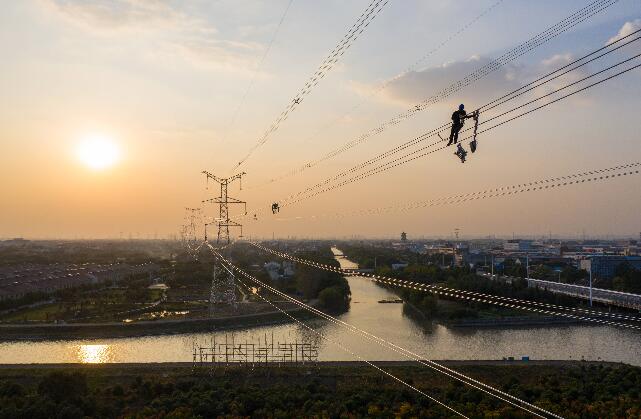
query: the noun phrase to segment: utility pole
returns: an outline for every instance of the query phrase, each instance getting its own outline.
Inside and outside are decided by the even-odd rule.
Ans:
[[[592,273],[591,266],[590,264],[589,275],[589,300],[590,306],[591,308],[593,303],[592,296]]]
[[[229,227],[240,227],[240,237],[242,237],[242,225],[239,223],[230,219],[229,212],[229,204],[244,204],[245,208],[245,215],[247,214],[246,207],[246,202],[228,196],[228,186],[236,180],[240,181],[242,190],[242,176],[246,174],[245,172],[240,173],[228,178],[220,178],[206,171],[201,172],[205,174],[207,182],[211,179],[220,184],[220,196],[215,198],[209,199],[202,202],[209,202],[219,204],[219,217],[215,218],[215,222],[218,228],[217,243],[225,242],[229,245],[230,241]]]
[[[530,253],[526,252],[526,279],[529,278],[529,254]]]

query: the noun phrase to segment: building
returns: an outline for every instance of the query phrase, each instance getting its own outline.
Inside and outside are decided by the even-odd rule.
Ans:
[[[90,285],[114,283],[135,274],[157,272],[159,267],[151,262],[138,265],[118,264],[87,264],[51,264],[47,265],[35,264],[29,264],[0,267],[0,301],[20,299],[31,294],[53,294],[60,291],[77,287]]]
[[[281,267],[280,263],[275,261],[273,261],[265,263],[264,267],[270,277],[271,281],[276,281],[280,279],[281,278],[281,274],[280,273]]]
[[[615,276],[617,268],[622,264],[626,262],[630,264],[635,270],[641,270],[641,256],[630,256],[608,255],[600,255],[598,256],[591,256],[580,261],[580,268],[584,269],[592,273],[593,277],[598,278],[612,278]]]
[[[505,251],[518,252],[525,252],[531,250],[532,241],[530,240],[512,239],[514,240],[508,240],[504,242],[503,247]]]
[[[454,250],[454,264],[457,266],[466,266],[469,262],[470,256],[469,247],[463,244],[458,244]]]
[[[409,264],[404,262],[400,262],[398,263],[392,263],[391,266],[392,270],[402,270],[408,267],[409,265]]]
[[[406,242],[407,240],[407,236],[406,232],[402,232],[401,235],[401,240],[402,242]]]
[[[283,277],[287,278],[292,277],[294,276],[295,272],[294,262],[286,260],[282,262],[283,272]]]

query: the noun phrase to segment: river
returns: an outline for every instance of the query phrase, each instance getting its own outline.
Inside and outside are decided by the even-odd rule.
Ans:
[[[426,328],[403,313],[403,304],[379,304],[378,300],[396,297],[393,293],[376,285],[363,277],[348,277],[352,298],[350,311],[338,317],[343,321],[418,354],[427,359],[441,360],[496,359],[511,356],[517,358],[528,356],[533,359],[578,360],[582,359],[621,362],[641,366],[641,332],[605,326],[577,325],[499,329],[451,329],[437,324]],[[0,364],[37,363],[175,362],[192,360],[192,352],[195,345],[207,345],[214,337],[218,340],[230,336],[231,331],[112,339],[33,342],[0,342]],[[324,338],[298,324],[259,327],[233,332],[235,342],[274,336],[274,341],[304,341],[319,345],[319,360],[356,360],[355,354],[369,360],[402,360],[407,359],[388,349],[368,341],[341,327],[323,320],[308,320],[304,322]],[[337,249],[333,249],[342,268],[355,268],[355,264],[343,257]],[[340,347],[335,342],[340,342],[347,350]]]

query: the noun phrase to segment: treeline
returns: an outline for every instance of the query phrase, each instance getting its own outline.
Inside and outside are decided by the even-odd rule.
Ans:
[[[355,261],[362,267],[362,263],[371,263],[376,256],[376,274],[426,284],[436,284],[460,290],[471,291],[505,297],[569,306],[578,306],[581,302],[568,296],[559,295],[542,289],[528,287],[526,279],[515,280],[510,283],[499,281],[493,281],[477,276],[475,272],[468,267],[443,268],[441,255],[426,256],[403,250],[347,245],[341,244],[340,248],[349,259]],[[438,304],[438,300],[447,300],[458,301],[455,297],[439,296],[433,295],[426,292],[399,288],[399,292],[403,298],[425,313],[436,315],[440,309],[442,315],[450,319],[476,317],[480,309],[487,309],[487,304],[466,301],[465,307],[449,308],[446,313]],[[403,269],[393,270],[390,266],[395,263],[405,263],[409,265]],[[521,265],[507,264],[506,266],[516,271]],[[501,308],[497,312],[508,312]]]
[[[578,300],[541,289],[528,287],[525,280],[517,280],[510,283],[503,283],[480,278],[466,269],[460,268],[444,271],[437,267],[425,270],[435,272],[429,276],[410,274],[400,272],[394,276],[400,278],[427,284],[437,284],[450,288],[467,291],[471,291],[501,297],[506,297],[532,301],[539,301],[548,303],[573,307],[579,304]],[[493,313],[497,315],[520,315],[529,314],[529,312],[492,306],[481,302],[471,301],[465,301],[465,305],[446,305],[439,303],[445,301],[460,302],[460,299],[443,295],[437,295],[415,290],[402,289],[400,293],[403,299],[426,314],[447,320],[454,320],[479,317],[480,312]]]
[[[146,418],[177,419],[254,417],[259,418],[350,418],[354,417],[405,418],[454,417],[452,413],[383,375],[357,367],[321,368],[310,376],[303,371],[270,369],[263,372],[237,368],[228,374],[218,373],[213,380],[210,373],[200,376],[150,375],[133,377],[96,370],[87,375],[77,372],[51,372],[37,379],[0,379],[0,419],[99,418],[141,419]],[[498,366],[463,367],[459,369],[516,396],[569,419],[624,418],[638,418],[641,413],[641,369],[636,367],[592,365],[551,367],[543,366]],[[448,380],[430,370],[411,367],[385,368],[432,396],[471,418],[526,418],[531,416],[486,394],[452,380]]]
[[[641,270],[635,270],[627,261],[617,267],[614,278],[600,281],[604,288],[610,288],[618,291],[641,294]]]
[[[296,288],[301,291],[304,297],[308,299],[318,298],[320,306],[330,311],[337,312],[346,311],[349,307],[351,296],[351,291],[348,283],[344,276],[334,272],[330,272],[316,268],[303,264],[296,264]],[[301,253],[297,255],[299,257],[339,268],[339,263],[334,259],[332,251],[327,247],[318,252],[310,253],[312,252]]]
[[[239,265],[263,282],[267,283],[283,292],[297,296],[306,300],[318,300],[320,307],[333,312],[343,312],[349,308],[351,293],[347,280],[340,274],[317,269],[301,263],[294,263],[294,276],[276,281],[272,281],[263,266],[270,261],[276,261],[282,264],[286,259],[267,253],[249,244],[232,246],[231,255],[235,264]],[[297,257],[332,266],[340,267],[339,263],[335,260],[329,244],[322,245],[315,251],[297,251],[297,244],[287,243],[280,243],[280,250],[291,254],[295,253]]]
[[[369,269],[382,269],[382,272],[389,270],[392,264],[401,263],[407,263],[411,265],[423,266],[433,264],[437,264],[452,265],[452,254],[440,255],[432,255],[420,254],[408,250],[385,247],[381,247],[373,245],[357,245],[344,242],[338,246],[343,253],[351,260],[357,263],[360,268]]]
[[[32,293],[29,293],[20,298],[16,299],[6,300],[0,301],[0,310],[6,310],[15,309],[20,307],[45,301],[52,298],[49,294],[42,292],[36,292]]]

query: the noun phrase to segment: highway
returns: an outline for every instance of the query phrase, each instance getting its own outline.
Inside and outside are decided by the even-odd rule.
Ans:
[[[611,305],[639,310],[641,311],[641,295],[592,287],[592,300],[598,302]],[[590,300],[590,288],[586,286],[575,285],[550,281],[528,278],[528,286],[544,289],[559,294],[569,295],[578,298]],[[515,278],[494,275],[494,277],[490,274],[480,274],[484,277],[495,280],[499,279],[508,282]]]

